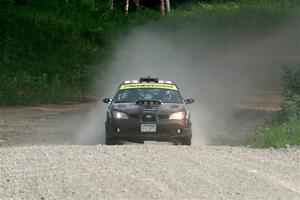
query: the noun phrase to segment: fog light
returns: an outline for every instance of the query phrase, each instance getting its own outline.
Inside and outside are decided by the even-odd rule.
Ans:
[[[117,128],[117,132],[119,133],[120,132],[120,128]]]
[[[181,133],[181,129],[177,129],[177,132],[178,134]]]

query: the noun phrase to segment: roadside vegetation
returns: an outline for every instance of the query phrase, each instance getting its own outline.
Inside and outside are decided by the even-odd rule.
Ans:
[[[105,70],[105,61],[111,53],[111,49],[121,37],[125,37],[129,30],[135,27],[151,23],[162,24],[165,28],[176,29],[181,29],[183,25],[188,23],[199,27],[203,32],[212,33],[214,41],[225,41],[229,38],[234,38],[237,34],[252,35],[265,33],[280,24],[290,12],[297,1],[293,0],[274,0],[254,1],[250,0],[230,1],[178,1],[177,7],[173,9],[170,15],[161,16],[159,11],[151,9],[145,9],[138,11],[129,11],[128,15],[119,7],[111,8],[107,1],[95,0],[70,0],[66,1],[56,0],[0,0],[0,105],[27,105],[47,103],[60,103],[89,100],[93,98],[93,93],[90,88],[95,74]]]
[[[0,12],[0,105],[30,104],[51,103],[61,103],[67,101],[80,101],[86,99],[91,95],[89,89],[91,77],[94,74],[96,63],[101,63],[112,43],[117,38],[125,34],[132,26],[136,26],[150,20],[154,20],[160,16],[154,12],[148,11],[141,13],[134,13],[127,16],[120,10],[112,10],[102,1],[73,1],[49,0],[38,0],[24,1],[24,3],[17,3],[9,0],[1,3]]]
[[[251,140],[251,146],[256,148],[260,148],[271,147],[278,148],[292,146],[300,146],[300,69],[293,71],[287,68],[284,69],[283,86],[283,92],[284,102],[281,106],[276,117],[272,122],[261,125],[259,129],[259,133],[257,137]]]

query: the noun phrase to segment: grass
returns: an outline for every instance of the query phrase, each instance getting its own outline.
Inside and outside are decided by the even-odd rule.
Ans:
[[[191,25],[197,28],[197,32],[205,34],[210,36],[205,45],[210,46],[217,43],[227,42],[228,43],[238,35],[251,38],[258,34],[265,34],[279,25],[289,16],[297,17],[297,12],[289,12],[295,8],[295,0],[268,0],[256,1],[248,0],[206,3],[194,3],[182,5],[175,9],[170,16],[161,17],[159,12],[153,11],[133,12],[126,16],[123,11],[116,9],[112,10],[102,1],[71,1],[67,5],[65,1],[55,0],[33,0],[21,5],[15,5],[12,0],[2,0],[0,8],[0,105],[25,105],[47,103],[62,103],[66,101],[82,101],[93,95],[91,88],[91,81],[96,73],[106,70],[105,61],[111,53],[111,47],[116,46],[120,38],[125,37],[132,28],[146,24],[155,24],[171,31],[181,30]]]
[[[259,135],[255,137],[250,140],[250,146],[257,148],[263,148],[268,147],[281,148],[287,145],[292,146],[300,146],[300,68],[297,70],[292,70],[286,67],[284,68],[283,83],[283,97],[285,102],[281,104],[281,108],[278,112],[275,118],[271,122],[266,124],[262,124],[259,129]]]
[[[105,65],[98,64],[104,62],[104,56],[108,54],[113,43],[120,37],[126,34],[127,31],[133,27],[156,19],[161,16],[153,11],[149,11],[141,13],[135,13],[127,16],[120,10],[111,10],[104,3],[97,1],[99,4],[90,4],[86,1],[72,1],[67,4],[63,1],[57,0],[36,0],[30,1],[26,4],[18,5],[9,0],[5,0],[1,2],[0,11],[0,106],[11,105],[28,105],[46,103],[62,103],[66,101],[84,101],[92,95],[90,88],[93,75],[97,72],[105,69]]]
[[[260,126],[259,133],[259,135],[254,139],[250,142],[250,146],[254,148],[265,148],[269,147],[280,148],[284,147],[288,145],[293,146],[299,146],[300,144],[300,121],[293,121],[291,122],[287,122],[283,124],[269,125],[265,124]]]

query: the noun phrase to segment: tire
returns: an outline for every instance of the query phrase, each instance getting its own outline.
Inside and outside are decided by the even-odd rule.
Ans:
[[[181,140],[181,145],[191,146],[191,138],[185,138]]]
[[[118,144],[118,140],[114,138],[106,138],[106,145],[117,145]]]

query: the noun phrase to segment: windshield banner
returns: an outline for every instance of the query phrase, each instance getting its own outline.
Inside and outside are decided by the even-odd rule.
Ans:
[[[120,86],[119,90],[132,89],[137,89],[142,88],[140,89],[149,88],[158,89],[162,89],[177,90],[177,87],[174,85],[167,84],[151,83],[140,83],[136,84],[125,84]]]

